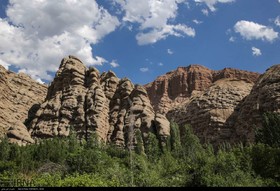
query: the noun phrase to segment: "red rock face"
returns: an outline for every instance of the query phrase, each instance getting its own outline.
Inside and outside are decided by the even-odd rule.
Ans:
[[[155,111],[160,113],[165,114],[171,109],[189,100],[191,96],[200,93],[210,87],[215,81],[226,78],[244,80],[248,82],[256,82],[257,78],[260,77],[258,73],[251,72],[228,68],[221,70],[217,71],[211,70],[203,66],[197,65],[191,65],[187,67],[180,67],[173,71],[167,73],[157,78],[155,81],[145,85],[147,92]]]
[[[234,143],[239,141],[239,137],[245,133],[244,128],[239,128],[234,125],[241,105],[245,98],[249,95],[252,88],[260,74],[251,72],[228,68],[222,69],[224,70],[215,71],[199,65],[191,65],[188,67],[180,67],[175,70],[157,78],[154,82],[150,83],[145,86],[152,104],[156,112],[166,115],[167,119],[171,120],[179,124],[181,127],[186,124],[191,124],[195,134],[200,138],[201,142],[210,143],[216,146],[224,142]]]

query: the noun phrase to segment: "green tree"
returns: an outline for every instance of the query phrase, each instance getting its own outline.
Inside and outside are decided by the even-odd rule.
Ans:
[[[2,138],[0,141],[1,141],[0,146],[0,160],[5,161],[7,161],[9,158],[10,146],[8,140],[8,138],[6,137]]]
[[[178,124],[174,122],[171,122],[170,127],[170,143],[172,152],[177,156],[181,153],[181,148],[182,150],[181,145],[180,134],[180,130]]]
[[[143,143],[142,134],[140,130],[138,129],[135,130],[135,133],[136,143],[137,141],[135,151],[137,154],[144,154],[144,147]]]
[[[150,132],[149,132],[147,141],[145,145],[145,152],[147,156],[150,161],[156,162],[161,154],[161,151],[159,141],[156,136],[156,135]]]
[[[262,123],[263,127],[259,129],[256,130],[256,141],[262,143],[267,144],[271,146],[280,147],[280,115],[277,113],[270,113],[268,112],[263,114],[263,118]]]

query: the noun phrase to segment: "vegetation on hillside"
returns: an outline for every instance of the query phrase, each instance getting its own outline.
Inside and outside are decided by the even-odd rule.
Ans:
[[[257,143],[253,145],[249,145],[245,146],[241,145],[232,146],[225,145],[214,151],[212,145],[204,145],[200,144],[199,140],[193,133],[191,127],[187,125],[180,128],[176,123],[171,123],[171,135],[168,142],[165,147],[160,147],[158,140],[154,134],[150,133],[148,140],[149,144],[145,145],[140,140],[141,132],[136,130],[136,139],[140,139],[133,152],[118,148],[113,145],[106,145],[98,142],[95,134],[93,134],[88,141],[78,141],[74,132],[67,138],[57,138],[44,140],[36,144],[21,147],[14,144],[9,144],[6,138],[2,139],[0,146],[0,178],[2,186],[5,186],[3,180],[22,180],[31,181],[33,186],[87,186],[91,187],[98,186],[138,186],[142,187],[155,186],[169,187],[170,186],[193,186],[197,187],[208,186],[280,186],[280,147],[279,143],[280,131],[280,118],[274,114],[264,114],[264,129],[257,132]]]

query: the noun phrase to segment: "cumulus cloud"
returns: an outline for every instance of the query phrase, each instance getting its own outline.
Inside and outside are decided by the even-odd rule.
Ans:
[[[35,80],[37,81],[37,82],[41,84],[45,84],[45,82],[44,82],[39,78]]]
[[[92,61],[92,65],[97,65],[101,66],[106,63],[108,63],[108,62],[105,58],[97,56],[95,57],[94,57]]]
[[[148,72],[149,70],[150,69],[146,67],[144,68],[140,68],[140,71],[143,72]]]
[[[230,37],[229,40],[231,42],[235,42],[235,37]]]
[[[76,55],[87,65],[102,65],[106,60],[100,57],[94,57],[92,54],[92,45],[97,43],[106,35],[115,30],[120,23],[118,19],[108,13],[108,11],[98,5],[95,1],[87,0],[80,1],[72,0],[62,0],[58,1],[38,0],[31,1],[27,0],[10,0],[9,5],[6,10],[7,19],[0,19],[0,64],[11,64],[30,75],[35,79],[40,79],[51,80],[52,76],[48,73],[57,71],[61,58],[70,54]]]
[[[255,47],[252,47],[252,55],[255,56],[261,56],[262,54],[261,50]]]
[[[5,62],[0,59],[0,65],[2,65],[7,71],[9,68],[10,64],[9,64]]]
[[[234,27],[235,32],[240,34],[244,39],[249,40],[255,40],[253,39],[267,41],[272,42],[276,39],[278,38],[278,32],[274,31],[273,29],[263,25],[249,21],[241,20],[236,23]]]
[[[183,37],[187,36],[194,37],[195,35],[195,31],[194,29],[183,24],[173,23],[177,16],[178,4],[186,2],[183,0],[142,0],[140,4],[138,0],[115,0],[121,7],[124,13],[123,21],[126,22],[135,23],[139,24],[139,32],[136,36],[137,41],[139,45],[143,45],[155,43],[160,40],[164,39],[169,36]]]
[[[195,19],[192,21],[196,24],[202,24],[203,22],[196,19]]]
[[[277,16],[274,21],[275,25],[279,27],[280,27],[280,16]],[[279,1],[280,1],[280,0],[279,0]]]
[[[209,11],[206,9],[202,9],[201,12],[206,16],[210,15],[209,14]]]
[[[159,28],[152,29],[151,31],[147,32],[141,32],[137,34],[136,38],[139,45],[144,45],[151,44],[155,43],[160,40],[165,39],[170,35],[178,37],[183,37],[187,35],[187,36],[194,37],[195,35],[195,30],[192,28],[188,27],[185,25],[177,24],[179,25],[166,25],[162,28],[158,29]]]
[[[110,63],[111,67],[115,68],[120,66],[119,65],[116,60],[114,60]]]
[[[167,49],[167,53],[171,55],[174,53],[171,49]]]
[[[216,11],[215,5],[218,3],[231,3],[236,1],[234,0],[195,0],[196,3],[205,3],[209,9],[213,12]]]

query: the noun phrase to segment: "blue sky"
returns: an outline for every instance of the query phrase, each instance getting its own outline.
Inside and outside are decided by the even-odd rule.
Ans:
[[[112,70],[120,77],[129,77],[134,83],[145,84],[152,81],[158,76],[175,69],[179,66],[187,66],[191,64],[200,64],[212,69],[218,70],[227,67],[243,69],[262,73],[271,65],[280,64],[280,4],[279,0],[140,0],[83,0],[79,1],[73,0],[0,0],[0,64],[16,72],[25,72],[38,81],[50,82],[63,57],[72,54],[78,56],[88,66],[95,66],[100,72]]]

